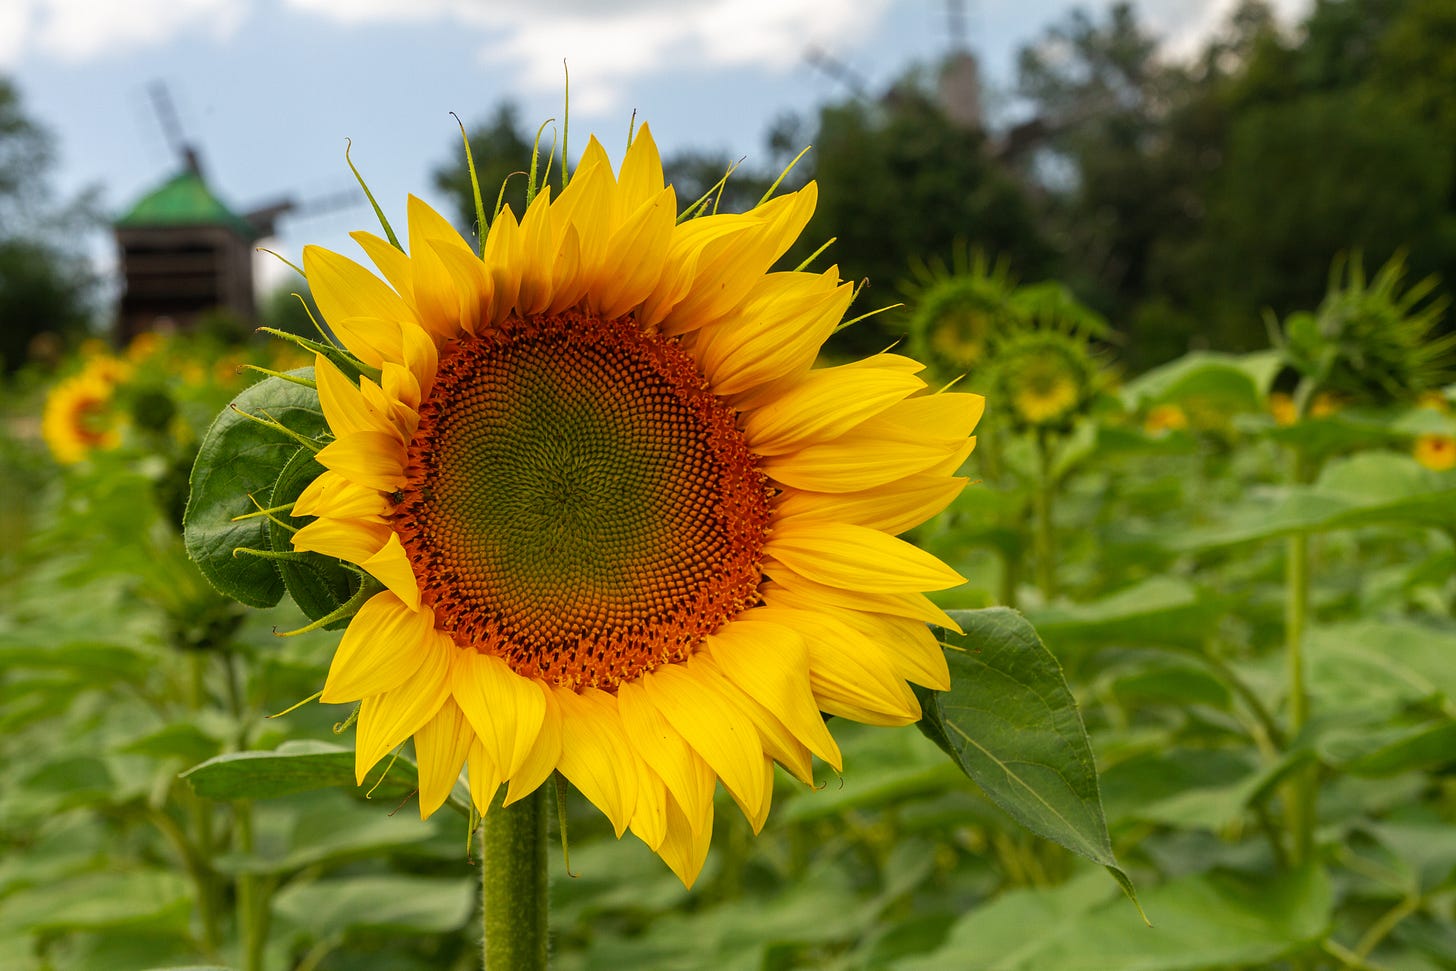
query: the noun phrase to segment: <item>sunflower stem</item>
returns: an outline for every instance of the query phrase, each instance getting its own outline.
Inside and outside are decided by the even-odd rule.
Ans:
[[[1308,533],[1296,533],[1288,537],[1286,549],[1286,590],[1285,619],[1287,688],[1289,701],[1287,737],[1291,745],[1299,745],[1299,737],[1308,719],[1308,696],[1306,687],[1303,643],[1310,595],[1309,550],[1310,539]],[[1292,772],[1285,789],[1285,819],[1290,841],[1290,862],[1297,866],[1311,857],[1316,816],[1315,766],[1307,766]],[[1315,477],[1316,466],[1302,451],[1296,450],[1293,462],[1293,480],[1298,485],[1308,484]]]
[[[1037,582],[1044,602],[1050,603],[1055,596],[1053,500],[1055,484],[1052,468],[1052,446],[1047,432],[1041,429],[1036,436],[1040,462],[1039,473],[1035,497],[1035,525],[1034,544]]]
[[[510,806],[495,805],[484,815],[482,842],[483,946],[485,971],[543,971],[547,968],[548,938],[548,873],[546,864],[547,806],[544,786]]]

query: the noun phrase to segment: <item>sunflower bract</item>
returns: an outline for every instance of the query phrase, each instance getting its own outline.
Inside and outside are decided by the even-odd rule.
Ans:
[[[330,330],[380,378],[354,382],[321,356],[315,364],[320,403],[334,437],[316,456],[325,470],[296,501],[294,515],[316,517],[295,534],[294,546],[356,563],[385,585],[350,622],[332,662],[321,700],[359,703],[357,775],[413,736],[425,816],[441,806],[463,766],[482,814],[501,784],[514,802],[558,770],[609,817],[619,834],[630,828],[691,885],[708,851],[715,785],[720,781],[757,830],[768,815],[774,763],[811,783],[811,754],[840,769],[840,755],[820,712],[881,724],[909,724],[920,714],[907,680],[938,690],[949,686],[944,657],[925,620],[955,627],[923,594],[962,582],[952,569],[894,535],[933,516],[957,495],[983,399],[970,393],[930,394],[916,362],[890,353],[840,367],[814,369],[818,349],[843,317],[853,290],[836,273],[770,272],[813,214],[815,186],[765,202],[748,213],[705,216],[680,223],[649,129],[641,128],[616,174],[595,139],[559,197],[544,188],[520,218],[507,207],[490,227],[482,257],[433,210],[410,198],[407,255],[372,234],[355,234],[381,276],[342,256],[310,246],[303,267]]]

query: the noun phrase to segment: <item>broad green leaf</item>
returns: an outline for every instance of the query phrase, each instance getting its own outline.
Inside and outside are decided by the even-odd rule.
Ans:
[[[998,805],[1026,828],[1106,867],[1136,902],[1132,884],[1115,860],[1102,809],[1095,766],[1082,720],[1057,663],[1028,622],[1019,613],[1002,607],[983,610],[950,612],[965,634],[942,633],[953,686],[946,693],[918,690],[924,714],[918,726]]]
[[[245,799],[269,799],[313,790],[338,787],[355,788],[355,757],[352,749],[319,742],[298,741],[285,744],[275,751],[248,751],[224,754],[208,760],[182,773],[197,794],[206,798],[220,800]],[[385,775],[383,770],[390,764],[387,758],[366,777],[364,788],[370,788],[384,775],[376,792],[395,796],[406,795],[417,787],[416,764],[401,755]]]
[[[35,887],[0,901],[0,931],[31,931],[93,930],[118,926],[164,925],[185,927],[190,906],[189,882],[181,874],[160,870],[134,870],[129,872],[89,873],[41,887]]]
[[[1169,577],[1153,577],[1089,602],[1045,607],[1029,613],[1028,619],[1040,635],[1062,647],[1073,644],[1101,645],[1112,643],[1157,644],[1200,643],[1205,637],[1204,621],[1221,611],[1222,605],[1211,596],[1202,595],[1184,581]]]
[[[220,872],[231,875],[254,874],[279,875],[342,866],[357,861],[382,860],[399,851],[421,854],[421,846],[450,824],[439,815],[422,821],[414,805],[407,805],[397,796],[383,797],[378,793],[368,802],[351,797],[359,790],[335,790],[299,797],[258,803],[253,806],[255,846],[250,855],[235,851],[214,858],[214,865]]]
[[[1339,770],[1356,776],[1383,777],[1417,769],[1428,770],[1456,762],[1456,721],[1442,720],[1413,726],[1353,725],[1328,731],[1319,739],[1318,750],[1322,759]]]
[[[972,968],[982,971],[1219,971],[1230,968],[1261,967],[1318,946],[1329,930],[1333,894],[1328,877],[1321,869],[1309,866],[1288,872],[1247,879],[1219,873],[1193,875],[1144,890],[1143,896],[1152,927],[1144,926],[1135,914],[1112,900],[1086,908],[1086,899],[1061,889],[1005,895],[1012,901],[972,912],[954,928],[945,946],[933,954],[897,965],[897,971],[940,971],[947,968]]]
[[[288,436],[243,417],[243,413],[275,420],[305,437],[317,437],[328,431],[314,390],[279,378],[270,377],[247,388],[214,422],[204,438],[193,469],[190,495],[183,523],[187,551],[207,579],[220,593],[253,607],[271,607],[281,599],[285,585],[272,560],[233,554],[239,548],[270,550],[268,519],[261,516],[238,520],[267,502],[280,473],[302,445]],[[311,367],[289,372],[297,377],[312,378]]]
[[[1278,352],[1263,352],[1240,356],[1211,352],[1193,352],[1152,370],[1129,382],[1122,391],[1123,400],[1132,411],[1156,403],[1197,401],[1229,410],[1261,411],[1265,394],[1280,366]]]
[[[352,877],[291,884],[273,899],[274,914],[308,931],[320,938],[362,929],[409,934],[444,934],[459,930],[471,919],[475,909],[476,881],[470,878],[448,879],[398,875]]]
[[[362,581],[359,575],[347,569],[334,559],[310,552],[293,559],[274,561],[290,597],[312,621],[333,614],[357,592]],[[298,449],[280,472],[268,500],[269,508],[290,506],[323,469],[307,449]],[[294,517],[285,512],[276,514],[276,521],[269,522],[269,546],[277,553],[293,553],[290,527],[295,530],[309,521],[304,517]],[[325,625],[324,629],[333,630],[346,626],[351,618],[345,617]]]
[[[403,755],[385,759],[369,773],[361,787],[355,784],[355,757],[352,749],[314,741],[285,742],[276,751],[253,751],[223,754],[181,773],[199,796],[219,800],[246,799],[268,799],[315,790],[332,788],[359,789],[379,797],[398,798],[407,796],[417,789],[417,769],[415,763]],[[458,791],[447,802],[462,813],[468,802],[458,797]]]
[[[1306,646],[1309,691],[1321,709],[1339,711],[1398,706],[1416,702],[1456,704],[1456,630],[1450,626],[1416,622],[1362,620],[1346,624],[1317,626],[1307,633]]]
[[[1317,482],[1307,487],[1291,487],[1256,498],[1233,510],[1223,524],[1186,531],[1172,538],[1169,549],[1191,552],[1229,546],[1292,534],[1384,524],[1456,527],[1456,476],[1425,470],[1406,454],[1369,452],[1331,461]]]

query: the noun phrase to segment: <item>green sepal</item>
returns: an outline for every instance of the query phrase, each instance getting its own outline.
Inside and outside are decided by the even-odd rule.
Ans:
[[[276,560],[233,554],[239,548],[271,550],[270,523],[266,517],[251,515],[272,496],[280,473],[300,451],[312,458],[308,450],[293,439],[244,416],[265,412],[296,434],[317,440],[328,431],[315,389],[281,378],[270,377],[247,388],[219,415],[205,435],[191,472],[189,497],[184,517],[184,538],[188,554],[217,591],[249,606],[267,608],[279,602],[286,588]],[[288,372],[291,377],[313,379],[312,367]]]
[[[288,342],[307,350],[325,357],[356,384],[361,376],[368,377],[377,383],[381,377],[381,370],[368,365],[341,348],[270,327],[260,327],[258,331]],[[312,367],[308,371],[312,376]]]
[[[315,621],[339,613],[341,607],[350,602],[364,581],[361,575],[336,559],[308,551],[297,558],[274,561],[288,594],[310,620]],[[300,449],[287,462],[275,481],[269,507],[290,506],[304,490],[324,469],[307,450]],[[294,531],[306,523],[310,517],[295,517],[285,512],[267,518],[270,546],[276,552],[293,552],[292,537]],[[321,627],[327,630],[339,629],[347,625],[351,615],[341,615]]]

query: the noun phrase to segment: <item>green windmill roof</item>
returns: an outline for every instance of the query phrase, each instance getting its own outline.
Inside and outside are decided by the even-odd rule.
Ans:
[[[258,232],[252,225],[232,211],[213,194],[199,174],[190,170],[185,170],[140,199],[130,210],[116,220],[116,227],[149,227],[195,225],[224,225],[249,240],[256,238]]]

